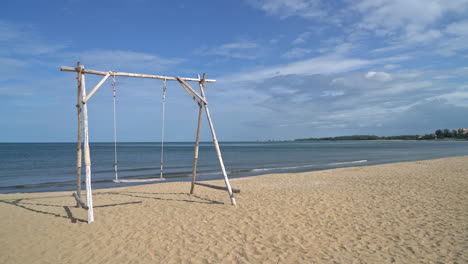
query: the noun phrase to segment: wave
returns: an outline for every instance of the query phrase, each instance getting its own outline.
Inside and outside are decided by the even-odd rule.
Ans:
[[[326,165],[344,165],[351,164],[360,163],[364,163],[368,161],[369,160],[357,160],[359,161],[344,162],[330,163]]]
[[[251,171],[254,172],[266,171],[277,170],[289,170],[305,168],[312,167],[327,166],[346,165],[352,164],[363,163],[368,162],[368,160],[356,160],[358,161],[340,162],[332,163],[322,164],[304,165],[288,167],[267,168],[252,169]]]
[[[227,172],[229,175],[233,175],[237,174],[253,172],[262,172],[280,170],[295,170],[305,168],[315,167],[332,166],[337,166],[364,163],[369,160],[356,160],[358,161],[337,162],[333,163],[321,164],[314,164],[294,166],[282,167],[268,168],[246,169],[232,170]],[[50,182],[35,184],[30,184],[7,186],[0,186],[0,193],[2,190],[21,189],[31,189],[42,188],[59,187],[74,186],[76,183],[76,181],[64,181],[62,182]],[[181,171],[179,172],[174,172],[164,173],[164,178],[170,178],[174,179],[179,178],[184,178],[191,177],[192,173],[191,171]],[[119,177],[122,179],[148,179],[152,178],[159,177],[159,174],[152,173],[150,174],[142,174],[129,176]],[[222,173],[220,171],[216,172],[211,171],[199,171],[196,175],[203,177],[203,176],[207,177],[215,175],[219,175]],[[101,183],[108,184],[112,184],[113,177],[108,179],[96,179],[92,180],[92,184]],[[124,171],[142,171],[150,169],[148,168],[142,168],[138,169],[129,169]]]

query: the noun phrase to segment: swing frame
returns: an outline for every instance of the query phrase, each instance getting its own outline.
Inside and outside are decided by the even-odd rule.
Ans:
[[[236,206],[236,201],[227,175],[216,135],[205,95],[206,82],[213,83],[217,80],[207,79],[205,72],[202,79],[199,74],[196,78],[190,78],[172,77],[157,75],[130,73],[110,71],[106,72],[87,69],[78,61],[77,67],[68,67],[62,66],[60,71],[77,72],[78,87],[77,92],[78,131],[77,146],[77,164],[76,193],[72,193],[77,202],[77,207],[82,207],[88,211],[88,223],[94,222],[91,182],[91,163],[89,143],[89,138],[87,102],[93,95],[111,75],[115,78],[117,76],[158,79],[170,81],[178,81],[181,85],[197,104],[199,107],[198,124],[195,145],[191,187],[190,194],[193,194],[195,185],[203,186],[216,189],[227,190],[232,205]],[[201,184],[196,182],[196,170],[198,157],[201,120],[204,108],[210,128],[215,149],[224,179],[226,188],[207,184]],[[85,74],[99,75],[104,76],[94,88],[88,93],[86,93],[85,80]],[[86,171],[86,204],[81,198],[81,176],[82,158],[83,158]],[[200,89],[200,94],[195,91],[187,82],[198,82]],[[83,151],[81,150],[83,138]],[[239,192],[236,188],[234,191]]]

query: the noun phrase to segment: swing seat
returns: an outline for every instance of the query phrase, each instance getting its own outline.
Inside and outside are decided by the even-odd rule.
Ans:
[[[118,183],[122,183],[143,182],[148,182],[163,181],[166,179],[164,178],[151,178],[149,179],[125,179],[113,180],[113,182]]]

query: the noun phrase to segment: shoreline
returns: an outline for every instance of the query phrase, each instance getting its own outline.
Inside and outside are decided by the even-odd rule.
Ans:
[[[255,177],[271,174],[296,174],[337,169],[341,168],[364,167],[382,165],[406,162],[428,161],[447,158],[468,157],[465,155],[460,156],[455,156],[440,158],[419,159],[406,161],[394,161],[378,163],[369,162],[369,161],[362,162],[362,160],[356,161],[325,164],[298,166],[295,168],[291,167],[279,168],[266,168],[245,170],[243,173],[249,173],[252,175],[242,176],[236,176],[236,174],[228,174],[229,179],[237,179]],[[166,181],[155,183],[129,184],[122,186],[113,185],[116,187],[93,187],[93,190],[100,190],[127,187],[141,186],[155,184],[163,184],[173,182],[186,183],[191,181],[191,176],[181,176],[179,177],[171,177]],[[40,191],[8,192],[0,192],[0,194],[42,193],[69,192],[76,192],[75,188],[70,190],[48,190]],[[38,186],[56,184],[61,185],[65,184],[71,186],[76,186],[76,181],[71,180],[67,182],[58,182],[54,183],[49,182],[45,183],[37,184]],[[0,188],[8,188],[12,190],[18,189],[22,190],[33,189],[42,187],[24,187],[24,185],[17,185],[11,186],[0,187]],[[220,179],[209,178],[204,180],[199,180],[204,182],[207,181],[215,181]],[[340,166],[327,168],[325,166],[336,165]],[[299,168],[306,167],[311,168],[306,170]],[[107,182],[112,185],[112,179]],[[218,175],[222,178],[221,171]],[[102,183],[102,179],[97,182]],[[84,180],[82,183],[84,189]],[[96,183],[94,180],[92,184]]]
[[[231,206],[227,192],[196,186],[194,195],[189,195],[190,183],[177,182],[93,190],[95,222],[86,224],[86,210],[76,207],[70,191],[60,192],[0,194],[0,234],[4,239],[0,241],[0,253],[6,263],[51,262],[92,263],[146,263],[150,262],[163,263],[291,263],[356,262],[369,263],[468,262],[466,223],[468,219],[468,156],[460,157],[333,169],[299,173],[282,173],[232,179],[230,184],[242,192],[235,195],[238,203],[236,207]],[[222,186],[222,179],[209,182]]]

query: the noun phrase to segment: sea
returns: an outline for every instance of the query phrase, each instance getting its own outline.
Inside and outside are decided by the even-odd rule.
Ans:
[[[245,177],[271,173],[280,173],[303,172],[353,166],[364,166],[397,162],[433,159],[468,155],[468,141],[316,141],[312,142],[219,142],[227,173],[230,178]],[[0,193],[59,191],[71,191],[76,189],[76,143],[0,143]],[[118,175],[119,179],[146,179],[160,177],[161,143],[142,142],[134,143],[117,143]],[[164,142],[163,167],[163,175],[166,181],[191,181],[194,151],[194,142]],[[92,189],[128,186],[149,183],[114,183],[115,176],[114,167],[114,143],[91,143]],[[209,142],[202,142],[200,146],[197,170],[197,180],[203,181],[223,178],[218,160],[213,144]],[[85,169],[82,167],[82,177],[84,189]]]

